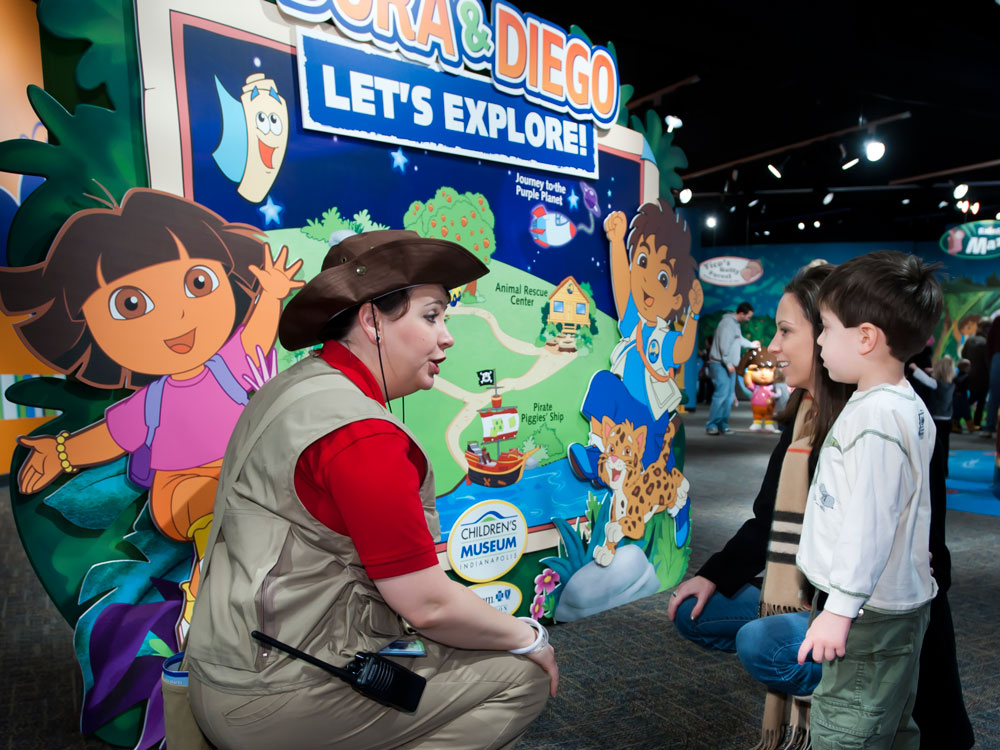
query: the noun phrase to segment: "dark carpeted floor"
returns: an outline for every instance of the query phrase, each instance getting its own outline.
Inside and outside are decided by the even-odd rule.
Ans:
[[[744,672],[734,656],[703,651],[679,638],[666,616],[667,592],[551,630],[561,669],[561,691],[518,746],[524,750],[632,748],[749,749],[757,742],[763,691]],[[72,631],[48,600],[23,554],[9,510],[6,482],[0,496],[0,557],[6,581],[0,604],[0,747],[13,750],[102,749],[108,745],[79,735],[80,679],[72,648]],[[1000,618],[1000,564],[993,548],[1000,526],[1000,518],[951,510],[948,517],[948,539],[953,558],[953,586],[949,596],[954,615],[966,701],[978,740],[977,748],[1000,748],[1000,705],[997,684],[1000,673],[995,624]],[[740,431],[728,437],[709,437],[702,431],[708,410],[704,407],[685,418],[688,430],[686,474],[691,482],[693,537],[692,572],[731,536],[747,516],[776,436]],[[954,435],[952,449],[989,449],[989,443],[974,437]],[[749,408],[741,405],[732,416],[734,429],[750,424]]]

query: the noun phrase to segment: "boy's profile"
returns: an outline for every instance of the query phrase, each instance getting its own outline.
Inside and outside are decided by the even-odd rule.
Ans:
[[[910,716],[916,693],[920,648],[929,618],[929,604],[938,590],[931,575],[928,545],[931,513],[928,469],[935,438],[934,422],[904,377],[904,362],[923,347],[942,312],[942,294],[932,268],[913,255],[881,250],[846,262],[833,271],[820,290],[820,306],[823,331],[818,340],[825,366],[834,381],[857,384],[857,389],[832,427],[822,447],[809,494],[797,564],[819,593],[816,608],[822,609],[809,628],[799,652],[800,663],[810,656],[817,662],[830,661],[814,694],[811,724],[814,749],[838,747],[918,748],[920,732]]]

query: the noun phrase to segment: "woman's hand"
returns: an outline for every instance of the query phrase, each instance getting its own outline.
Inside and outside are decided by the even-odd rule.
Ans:
[[[531,655],[524,655],[529,659],[539,665],[550,677],[550,696],[555,697],[557,692],[559,671],[555,656],[553,647],[549,645],[544,649]]]
[[[716,591],[716,584],[702,576],[695,576],[679,585],[671,595],[668,608],[668,616],[670,620],[674,621],[678,606],[687,598],[692,596],[696,597],[697,601],[691,613],[691,619],[697,619],[707,602]]]

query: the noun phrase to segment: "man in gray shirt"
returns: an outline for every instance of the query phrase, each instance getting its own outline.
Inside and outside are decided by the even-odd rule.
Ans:
[[[729,417],[735,393],[736,367],[740,360],[742,348],[759,347],[759,342],[747,340],[742,334],[740,325],[753,317],[754,309],[749,302],[741,302],[735,313],[726,313],[718,324],[709,353],[709,368],[714,386],[706,432],[711,435],[728,434],[732,432],[728,425]]]

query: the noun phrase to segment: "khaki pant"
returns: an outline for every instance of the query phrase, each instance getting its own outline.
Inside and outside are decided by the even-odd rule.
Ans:
[[[916,695],[920,651],[931,608],[928,602],[913,613],[887,614],[865,611],[852,624],[847,640],[845,657],[824,665],[821,681],[814,692],[811,716],[812,750],[846,750],[850,749],[881,750],[917,750],[919,746],[919,731],[911,715]]]
[[[492,750],[511,747],[546,705],[550,677],[531,660],[502,652],[453,649],[425,639],[427,657],[391,657],[428,679],[417,711],[411,715],[388,707],[361,695],[336,677],[293,691],[256,696],[225,693],[199,681],[192,671],[190,678],[190,703],[200,726],[210,740],[222,750],[270,750],[281,747],[374,750],[397,748]]]

